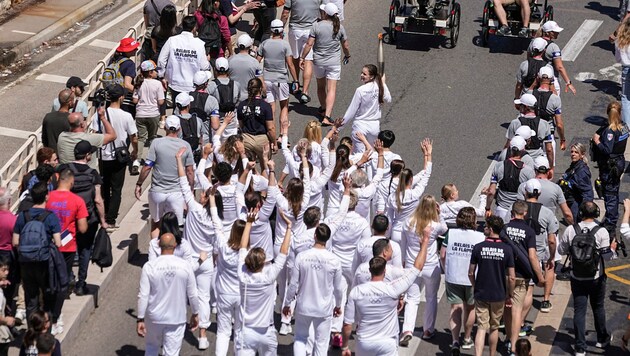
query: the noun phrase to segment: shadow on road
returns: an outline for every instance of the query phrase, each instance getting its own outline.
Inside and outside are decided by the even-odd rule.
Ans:
[[[615,20],[619,20],[619,8],[614,6],[610,6],[602,5],[601,2],[596,1],[592,1],[585,5],[584,8],[599,12],[601,14],[609,16],[611,19]]]

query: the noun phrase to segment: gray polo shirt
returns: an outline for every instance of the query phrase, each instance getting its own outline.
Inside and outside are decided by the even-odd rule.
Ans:
[[[182,139],[165,136],[167,137],[155,138],[152,142],[146,159],[154,163],[152,170],[152,182],[150,192],[163,193],[181,192],[178,179],[177,159],[175,155],[180,148],[186,147],[186,152],[183,156],[185,166],[194,166],[194,161],[192,151],[190,145]]]
[[[537,256],[540,261],[543,262],[547,261],[550,257],[550,252],[548,246],[548,233],[556,233],[559,229],[559,223],[553,211],[543,205],[540,210],[538,218],[538,221],[541,227],[541,233],[536,236],[536,246]]]
[[[319,6],[323,2],[320,0],[286,0],[284,8],[290,10],[289,24],[289,28],[293,30],[309,30],[315,21],[319,18],[320,12]]]
[[[264,57],[263,74],[265,80],[274,83],[287,83],[289,78],[288,73],[288,69],[286,63],[286,57],[291,57],[291,51],[289,43],[279,38],[277,39],[268,39],[262,42],[258,49],[258,56]]]
[[[491,178],[491,183],[497,184],[496,197],[497,205],[506,210],[510,210],[513,204],[517,199],[517,192],[508,192],[499,188],[499,182],[503,179],[504,175],[504,162],[497,162],[494,166],[493,172]],[[521,184],[525,182],[530,179],[534,178],[535,174],[533,168],[529,167],[528,165],[524,165],[520,172],[519,177],[519,181]]]
[[[241,100],[248,97],[247,92],[247,86],[250,79],[257,77],[262,76],[262,66],[257,60],[248,54],[242,54],[238,54],[230,57],[228,61],[229,63],[230,78],[238,83],[240,88],[240,96]]]
[[[555,212],[558,207],[566,202],[564,195],[560,186],[552,181],[544,179],[537,179],[540,183],[542,188],[538,200],[544,206],[550,209]],[[525,184],[523,183],[519,186],[517,194],[517,198],[523,200],[525,199]]]
[[[557,58],[561,58],[562,56],[560,47],[555,43],[554,42],[550,42],[547,47],[543,56],[544,60],[553,66],[553,60]],[[554,65],[554,75],[557,79],[559,74],[559,73],[555,67]]]
[[[540,118],[538,127],[536,131],[538,139],[542,142],[551,142],[551,131],[549,123],[545,120],[541,119]],[[510,140],[515,136],[516,131],[521,125],[519,118],[515,118],[510,124],[506,133],[506,138]],[[533,159],[544,155],[543,147],[544,149],[544,143],[542,147],[537,149],[531,150],[527,150]]]
[[[342,24],[336,36],[333,36],[333,26],[332,21],[322,21],[314,23],[309,36],[316,39],[313,48],[314,64],[321,66],[336,66],[340,65],[341,49],[341,42],[348,39],[343,25]]]

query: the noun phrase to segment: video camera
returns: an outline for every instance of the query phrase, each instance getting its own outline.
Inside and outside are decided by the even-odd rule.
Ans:
[[[107,90],[103,88],[101,88],[95,92],[93,96],[88,96],[88,101],[92,102],[94,106],[98,108],[98,107],[105,106],[106,102],[108,101],[108,97]]]

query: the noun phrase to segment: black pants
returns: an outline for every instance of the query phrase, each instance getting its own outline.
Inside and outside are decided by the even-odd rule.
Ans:
[[[16,308],[16,302],[15,298],[17,294],[17,289],[20,280],[19,265],[16,258],[17,254],[10,250],[9,251],[1,250],[0,255],[7,259],[9,262],[9,273],[7,278],[10,283],[11,284],[2,290],[4,294],[8,311],[5,312],[7,316],[15,316]]]
[[[95,222],[88,225],[88,229],[85,234],[77,234],[77,252],[79,256],[79,262],[78,279],[75,287],[81,287],[85,285],[87,276],[90,259],[91,257],[94,240],[99,227],[99,222]]]
[[[48,261],[44,262],[24,262],[20,264],[26,309],[27,319],[29,319],[33,312],[40,309],[39,301],[40,295],[43,295],[43,311],[48,312],[52,314],[52,324],[56,323],[59,315],[54,313],[57,295],[53,294],[47,293],[49,273],[48,268]]]
[[[255,45],[259,45],[262,42],[270,37],[270,29],[271,23],[276,17],[276,7],[267,7],[265,8],[260,8],[253,10],[253,14],[255,18],[258,25],[256,32],[254,34],[254,41]]]
[[[101,194],[104,200],[105,214],[105,219],[108,224],[113,225],[116,223],[121,202],[122,191],[125,179],[125,171],[128,165],[120,163],[117,160],[109,161],[100,160],[100,170],[103,180],[103,184],[101,188]]]
[[[571,290],[573,295],[574,307],[574,315],[573,319],[574,325],[576,343],[575,343],[577,351],[585,351],[587,347],[585,336],[586,332],[586,321],[587,303],[590,302],[594,318],[594,324],[598,342],[605,342],[610,336],[606,327],[606,315],[604,305],[606,297],[606,283],[607,277],[604,275],[595,280],[585,281],[579,281],[571,278]]]
[[[66,264],[67,270],[67,274],[70,282],[72,282],[75,278],[72,268],[75,260],[76,252],[62,252]]]

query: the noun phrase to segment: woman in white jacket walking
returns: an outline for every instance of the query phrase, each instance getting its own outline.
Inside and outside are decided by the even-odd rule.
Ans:
[[[354,119],[352,127],[353,153],[362,152],[365,148],[364,144],[360,141],[356,134],[358,132],[362,133],[370,143],[375,141],[380,131],[381,108],[383,104],[391,102],[391,96],[385,81],[385,76],[378,73],[377,67],[372,64],[367,64],[362,69],[360,79],[364,84],[356,89],[352,100],[343,117],[343,125]]]

